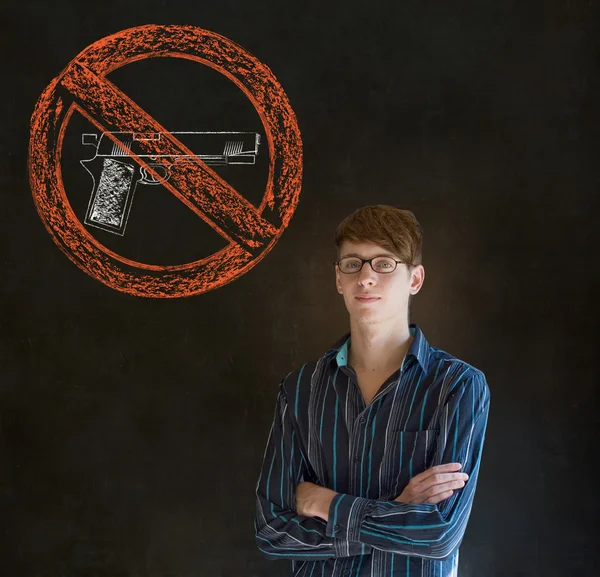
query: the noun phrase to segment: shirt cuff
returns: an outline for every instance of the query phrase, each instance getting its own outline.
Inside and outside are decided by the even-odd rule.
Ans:
[[[345,539],[352,542],[360,542],[360,532],[363,520],[368,513],[370,504],[370,500],[365,498],[352,496],[347,494],[337,493],[331,502],[328,514],[328,520],[326,528],[326,535],[333,538]]]
[[[341,539],[334,537],[334,549],[337,557],[348,557],[358,555],[363,555],[372,553],[372,547],[367,544],[353,541],[349,541],[345,539]]]

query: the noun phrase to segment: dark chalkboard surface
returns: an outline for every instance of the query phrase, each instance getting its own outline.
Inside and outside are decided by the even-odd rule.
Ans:
[[[460,577],[597,576],[598,498],[592,468],[596,454],[596,392],[597,259],[598,11],[597,3],[335,2],[231,2],[15,2],[1,7],[3,67],[1,165],[3,216],[1,232],[0,450],[0,574],[12,577],[113,577],[262,576],[290,574],[288,562],[262,559],[253,537],[254,493],[280,379],[295,367],[324,353],[348,328],[347,312],[333,282],[334,228],[346,215],[364,204],[391,204],[414,211],[423,228],[426,280],[410,311],[430,342],[485,371],[493,400],[475,503],[461,552]],[[303,141],[303,192],[291,222],[269,254],[246,273],[220,288],[183,299],[138,298],[109,287],[81,271],[56,246],[37,213],[29,183],[27,156],[31,115],[40,93],[81,50],[105,36],[143,24],[190,24],[222,35],[243,47],[271,69],[284,89],[297,118]],[[179,59],[158,58],[131,63],[108,77],[171,131],[250,131],[263,136],[256,165],[214,168],[258,207],[269,172],[264,127],[254,107],[236,85],[210,67]],[[202,258],[221,250],[227,242],[159,186],[136,196],[125,237],[97,229],[94,237],[127,259],[173,266]],[[94,130],[83,117],[74,117],[65,133],[62,161],[64,188],[75,213],[83,219],[94,183],[79,162],[91,156],[80,135]]]

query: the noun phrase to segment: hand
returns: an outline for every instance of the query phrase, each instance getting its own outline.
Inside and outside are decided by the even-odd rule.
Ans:
[[[330,504],[337,492],[315,484],[310,482],[300,482],[296,489],[296,512],[300,515],[312,517],[319,517],[327,522]]]
[[[463,487],[469,476],[465,473],[456,473],[463,465],[459,463],[451,463],[435,466],[413,477],[403,491],[394,501],[416,504],[429,503],[436,504],[449,497],[453,494],[453,489],[458,489]]]

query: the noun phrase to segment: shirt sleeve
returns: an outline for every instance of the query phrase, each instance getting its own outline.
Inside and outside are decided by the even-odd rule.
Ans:
[[[293,417],[290,412],[282,382],[277,396],[274,419],[269,435],[264,455],[262,467],[256,488],[256,513],[254,522],[255,536],[257,546],[267,559],[314,560],[369,554],[373,551],[370,545],[350,540],[345,537],[326,534],[326,522],[321,519],[297,514],[295,510],[295,488],[309,473],[306,463],[306,459],[294,427]]]
[[[451,497],[436,504],[412,504],[393,501],[370,499],[343,494],[336,495],[330,506],[326,535],[366,543],[377,549],[409,555],[435,559],[445,558],[454,552],[461,544],[473,503],[481,459],[489,408],[490,392],[484,374],[478,371],[456,386],[442,410],[438,443],[434,465],[455,462],[462,463],[461,471],[470,475],[464,486],[454,491]]]

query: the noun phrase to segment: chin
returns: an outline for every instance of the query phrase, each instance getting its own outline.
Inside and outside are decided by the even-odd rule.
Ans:
[[[379,314],[375,314],[374,312],[368,312],[363,311],[353,314],[351,311],[350,314],[357,322],[365,324],[374,324],[380,322],[385,319]]]

